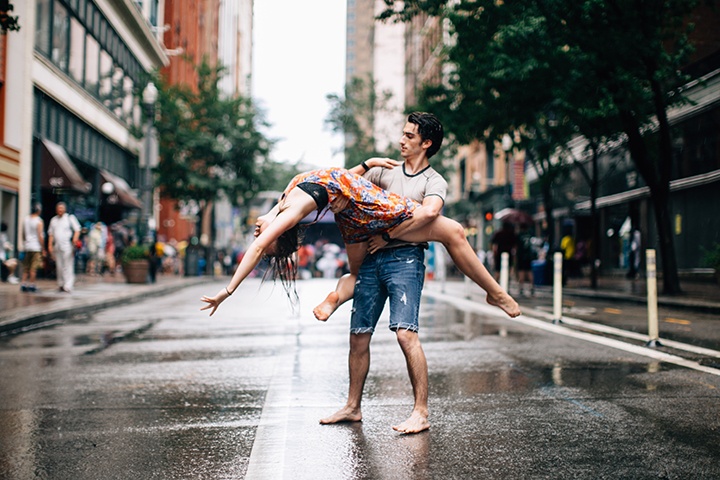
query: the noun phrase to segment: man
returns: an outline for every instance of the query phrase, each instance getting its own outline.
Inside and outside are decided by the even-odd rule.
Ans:
[[[388,233],[370,239],[369,250],[358,275],[354,296],[351,320],[349,363],[350,386],[346,405],[331,416],[321,419],[319,423],[326,424],[362,420],[361,403],[364,384],[369,370],[370,360],[369,345],[376,325],[388,297],[390,305],[390,329],[395,331],[400,346],[405,356],[414,396],[414,405],[411,417],[392,428],[403,433],[416,433],[429,428],[427,361],[418,336],[418,319],[421,293],[424,281],[424,249],[428,246],[393,241]],[[366,162],[352,169],[353,173],[360,173],[382,188],[411,198],[423,204],[412,217],[391,231],[394,237],[421,228],[439,215],[444,203],[447,187],[446,180],[429,165],[429,160],[439,149],[443,139],[443,128],[435,116],[427,113],[412,113],[407,119],[400,142],[403,164],[388,159],[383,165],[398,168],[369,167]]]
[[[70,293],[73,288],[75,279],[74,264],[74,248],[79,239],[81,228],[77,219],[75,216],[67,213],[67,205],[63,202],[59,202],[56,206],[56,215],[50,221],[48,229],[48,252],[55,259],[58,288],[60,292]]]
[[[45,255],[44,222],[40,215],[42,207],[38,202],[32,206],[31,214],[24,219],[22,231],[24,251],[21,291],[26,292],[34,292],[37,290],[36,283],[36,274],[38,269],[42,263],[42,257]]]

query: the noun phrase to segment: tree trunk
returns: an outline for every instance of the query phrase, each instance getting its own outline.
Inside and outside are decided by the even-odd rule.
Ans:
[[[669,181],[662,182],[663,176],[656,165],[651,161],[638,124],[632,112],[622,111],[621,116],[624,131],[628,137],[628,147],[634,163],[638,171],[644,178],[650,190],[655,213],[655,218],[659,239],[660,255],[662,263],[663,283],[663,293],[670,295],[681,293],[676,260],[669,208],[667,204],[669,197]]]

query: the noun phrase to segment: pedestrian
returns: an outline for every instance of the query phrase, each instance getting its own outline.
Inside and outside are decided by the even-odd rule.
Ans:
[[[514,230],[513,224],[508,222],[503,222],[501,229],[494,234],[491,240],[495,278],[498,279],[501,269],[501,257],[502,253],[508,253],[509,257],[509,263],[508,268],[512,268],[514,264],[514,253],[518,240]]]
[[[0,263],[4,271],[2,273],[3,280],[7,280],[8,283],[15,284],[19,283],[19,279],[15,276],[15,272],[18,262],[17,258],[13,257],[13,245],[9,240],[7,234],[8,226],[4,221],[0,225]]]
[[[23,246],[24,250],[22,280],[21,285],[21,291],[26,292],[37,292],[36,280],[37,271],[42,264],[42,258],[46,254],[44,232],[44,222],[41,216],[42,207],[40,203],[36,203],[32,206],[31,213],[24,220],[21,232],[23,236]]]
[[[642,255],[641,254],[642,239],[640,230],[638,228],[634,227],[631,232],[630,241],[629,262],[629,268],[626,277],[633,280],[638,278],[641,259]]]
[[[58,290],[61,292],[70,293],[73,289],[75,280],[74,261],[74,253],[75,247],[79,240],[81,228],[77,219],[74,215],[67,213],[67,205],[63,202],[58,202],[56,206],[56,216],[52,217],[48,227],[48,253],[55,259]]]
[[[93,276],[102,273],[102,270],[105,257],[105,242],[103,238],[103,226],[101,222],[97,222],[91,227],[86,239],[86,246],[88,255],[88,259],[86,273]]]
[[[339,199],[340,205],[349,202],[349,207],[333,208],[335,218],[346,245],[352,279],[357,276],[366,253],[374,254],[395,236],[403,240],[415,243],[438,241],[444,244],[458,267],[486,291],[488,303],[499,307],[511,316],[519,316],[520,310],[516,302],[501,288],[484,267],[467,241],[463,227],[457,222],[432,212],[430,208],[408,198],[383,190],[360,176],[341,169],[328,169],[308,172],[296,176],[287,187],[279,202],[269,213],[258,218],[255,234],[256,238],[244,257],[228,286],[212,297],[204,296],[201,301],[208,303],[202,309],[211,309],[211,316],[221,303],[229,297],[260,261],[263,254],[269,256],[271,263],[270,275],[285,285],[293,300],[297,295],[292,284],[296,267],[292,255],[298,247],[299,222],[314,210],[321,211]],[[427,406],[422,416],[415,413],[420,410],[420,402],[427,402],[427,392],[416,392],[416,409],[409,420],[394,428],[409,433],[427,428]],[[418,310],[414,308],[397,324],[392,326],[396,331],[417,333],[417,326],[410,323],[417,320]],[[355,283],[344,278],[335,293],[340,299],[352,297]],[[414,266],[422,279],[422,257],[398,254],[404,264]],[[416,299],[406,298],[408,304],[419,305],[419,295],[422,284],[414,274]],[[420,137],[414,128],[404,133],[404,137],[413,138]],[[371,159],[373,166],[381,166],[388,162],[384,159]],[[422,228],[413,229],[413,224],[430,218]],[[373,325],[358,332],[372,334]],[[418,141],[426,149],[433,142]],[[367,170],[371,168],[369,160],[366,166],[355,167]],[[403,151],[416,147],[403,145]],[[391,304],[391,311],[399,306]],[[423,374],[427,377],[426,363]],[[360,391],[364,382],[363,373]],[[421,356],[424,364],[424,352]]]
[[[530,295],[534,296],[534,282],[532,270],[532,263],[537,257],[533,243],[533,238],[528,225],[523,223],[520,228],[516,250],[516,271],[518,279],[520,295],[524,295],[525,289],[525,282],[529,282],[530,286]]]

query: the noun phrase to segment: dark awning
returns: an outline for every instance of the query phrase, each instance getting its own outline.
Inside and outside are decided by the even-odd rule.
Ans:
[[[99,172],[102,179],[103,183],[108,182],[113,185],[113,192],[107,196],[107,202],[111,204],[119,204],[126,207],[133,208],[142,208],[142,204],[125,180],[105,170],[100,169]]]
[[[46,188],[75,190],[81,193],[88,193],[92,189],[91,184],[84,179],[75,166],[63,147],[46,139],[41,140],[42,146],[41,186]]]

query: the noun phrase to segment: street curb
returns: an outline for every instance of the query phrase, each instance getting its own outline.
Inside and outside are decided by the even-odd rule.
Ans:
[[[669,307],[682,308],[708,313],[720,313],[720,303],[694,299],[683,299],[681,296],[677,298],[671,298],[660,296],[657,300],[658,305]],[[563,289],[563,295],[587,298],[594,298],[611,300],[646,305],[648,300],[643,297],[611,292],[596,291],[588,291],[572,289]]]
[[[213,277],[198,277],[165,285],[155,285],[136,291],[125,292],[111,298],[97,299],[91,299],[72,306],[50,307],[44,312],[26,316],[19,314],[0,323],[0,336],[4,336],[16,334],[26,331],[60,323],[64,318],[82,313],[89,313],[123,304],[133,303],[153,295],[163,294],[180,289],[196,285],[213,280]]]

